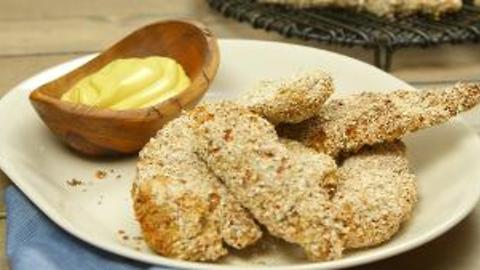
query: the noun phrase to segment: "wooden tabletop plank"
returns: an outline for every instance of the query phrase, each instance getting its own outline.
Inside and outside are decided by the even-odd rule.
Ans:
[[[159,14],[140,14],[133,17],[118,18],[113,20],[109,17],[89,16],[58,18],[46,18],[26,20],[0,20],[0,56],[17,56],[61,53],[84,52],[98,51],[102,49],[131,32],[149,23],[172,18],[171,16]],[[242,38],[281,41],[288,40],[278,34],[252,28],[250,25],[222,17],[214,13],[203,16],[192,16],[184,15],[175,17],[182,19],[195,19],[203,22],[220,38]],[[293,39],[289,41],[301,44],[316,46],[320,44]]]
[[[0,220],[0,268],[1,270],[5,270],[9,269],[5,249],[6,228],[6,224],[5,220]]]
[[[2,96],[17,84],[35,74],[49,67],[69,60],[81,55],[78,54],[57,54],[55,55],[25,56],[23,57],[0,57],[0,66],[2,69],[8,70],[8,72],[0,72],[0,97]]]
[[[80,1],[50,0],[43,0],[39,1],[33,0],[2,0],[0,3],[0,19],[7,20],[31,20],[49,18],[68,18],[82,16],[89,16],[93,17],[102,16],[111,18],[111,20],[122,17],[133,17],[142,14],[158,14],[174,16],[183,16],[188,15],[201,16],[210,13],[204,0],[176,0],[172,1],[166,0],[143,0],[139,1],[123,0]]]
[[[10,184],[10,181],[8,177],[0,170],[0,220],[4,219],[5,218],[3,214],[5,213],[4,194],[3,190]]]

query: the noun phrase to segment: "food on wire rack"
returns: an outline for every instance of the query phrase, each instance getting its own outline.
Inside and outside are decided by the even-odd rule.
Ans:
[[[298,8],[323,7],[330,6],[344,8],[350,8],[360,10],[364,10],[379,16],[392,17],[398,15],[409,15],[417,13],[430,14],[437,16],[441,15],[445,13],[457,11],[462,8],[462,0],[257,0],[261,3],[269,3],[289,5]]]

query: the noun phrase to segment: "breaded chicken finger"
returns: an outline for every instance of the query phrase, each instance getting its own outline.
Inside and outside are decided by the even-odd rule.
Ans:
[[[298,123],[314,116],[334,91],[333,80],[329,75],[322,71],[314,69],[307,72],[300,73],[292,77],[288,77],[273,81],[262,81],[243,96],[241,102],[251,110],[263,116],[272,123]]]
[[[355,152],[363,146],[384,142],[393,141],[408,133],[443,123],[460,113],[468,110],[480,103],[480,84],[458,84],[453,87],[440,90],[409,91],[401,90],[388,93],[379,93],[367,92],[336,99],[329,101],[320,111],[317,116],[296,125],[283,125],[278,127],[280,135],[298,140],[308,146],[320,151],[335,156],[342,152]]]
[[[329,199],[328,191],[322,187],[325,178],[332,177],[336,166],[333,160],[322,154],[312,155],[308,158],[295,158],[279,140],[272,124],[242,106],[227,102],[212,104],[205,104],[194,109],[190,114],[195,121],[195,133],[197,137],[197,152],[217,176],[221,178],[227,187],[236,197],[271,234],[292,243],[297,243],[303,247],[310,259],[320,260],[340,258],[344,244],[338,232],[342,230],[341,224],[335,220],[334,206]]]
[[[409,172],[408,163],[405,153],[405,146],[400,141],[393,143],[386,143],[363,148],[357,153],[347,158],[340,167],[338,171],[339,181],[336,194],[333,198],[334,204],[340,208],[340,218],[348,229],[345,239],[345,248],[349,249],[373,246],[389,240],[399,229],[401,224],[408,219],[417,200],[416,184],[414,175]]]
[[[168,123],[142,150],[137,165],[137,176],[132,192],[136,217],[140,224],[146,241],[153,250],[165,256],[186,260],[201,261],[213,261],[227,254],[227,250],[224,246],[223,242],[238,249],[254,243],[260,238],[262,234],[260,229],[250,215],[227,190],[223,184],[212,174],[207,166],[193,151],[193,134],[190,126],[192,122],[185,114]]]

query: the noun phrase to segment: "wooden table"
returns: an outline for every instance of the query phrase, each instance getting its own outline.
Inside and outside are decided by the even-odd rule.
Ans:
[[[99,51],[129,32],[145,24],[167,18],[194,18],[204,21],[220,38],[246,38],[289,42],[322,48],[342,53],[371,63],[373,58],[372,52],[357,48],[350,49],[285,39],[276,34],[252,29],[247,25],[223,18],[209,9],[203,0],[178,0],[174,1],[156,0],[129,1],[123,0],[81,1],[47,0],[1,0],[0,5],[0,82],[0,97],[22,80],[45,68],[87,53]],[[357,269],[451,269],[474,270],[480,269],[480,205],[467,219],[446,234],[426,245],[405,254]],[[397,52],[394,58],[392,74],[421,87],[426,87],[435,84],[445,84],[455,80],[480,80],[480,45],[468,45],[466,46],[444,46],[428,50],[408,49]],[[0,269],[8,269],[4,248],[5,244],[5,227],[3,193],[1,191],[0,214]],[[10,183],[8,177],[0,172],[0,191]],[[480,122],[480,113],[469,118],[473,122]]]

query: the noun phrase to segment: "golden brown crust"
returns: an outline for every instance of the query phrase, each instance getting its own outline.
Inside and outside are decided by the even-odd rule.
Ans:
[[[343,221],[348,229],[345,238],[345,247],[349,249],[367,247],[377,245],[390,239],[399,229],[402,223],[408,219],[417,200],[416,184],[414,175],[409,172],[408,163],[405,153],[405,146],[400,142],[382,144],[363,148],[357,153],[347,158],[340,167],[338,171],[339,183],[336,193],[333,198],[334,204],[339,207],[339,219]]]
[[[342,252],[343,244],[340,233],[342,229],[341,224],[335,220],[334,206],[329,200],[328,191],[323,188],[324,178],[332,174],[336,168],[335,162],[325,155],[308,151],[304,156],[294,155],[280,142],[272,124],[241,106],[227,102],[213,104],[206,104],[193,110],[190,114],[196,122],[195,131],[197,138],[197,153],[222,180],[230,191],[234,193],[243,206],[250,210],[254,217],[268,229],[271,234],[287,241],[301,245],[312,260],[321,260],[339,258]]]
[[[458,84],[453,87],[441,90],[409,91],[400,90],[388,93],[380,93],[366,92],[329,101],[320,111],[318,115],[297,125],[284,125],[278,127],[279,133],[283,136],[294,138],[311,147],[334,156],[342,152],[355,152],[363,146],[384,142],[393,141],[408,133],[443,123],[452,117],[477,105],[480,101],[480,84]]]
[[[149,186],[147,185],[135,189],[136,193],[134,204],[135,215],[140,224],[146,242],[164,255],[169,256],[173,255],[172,248],[171,247],[178,234],[178,229],[172,221],[172,218],[170,214],[173,210],[163,207],[157,207]],[[170,238],[156,237],[164,234],[170,235]],[[160,229],[162,232],[158,232]]]
[[[186,260],[214,260],[227,254],[227,250],[223,247],[221,235],[217,231],[219,225],[216,220],[209,218],[209,207],[202,198],[197,197],[193,194],[184,194],[177,199],[175,203],[178,207],[175,209],[166,204],[158,204],[155,197],[155,185],[164,185],[165,179],[156,179],[141,184],[136,194],[134,202],[134,206],[136,217],[140,224],[144,238],[148,245],[155,251],[165,256]],[[183,221],[196,221],[196,226],[191,226],[187,236],[178,221],[178,216],[182,216]],[[191,238],[187,241],[186,242],[186,238]]]
[[[298,123],[315,115],[321,107],[334,91],[333,80],[329,75],[322,71],[316,69],[297,74],[294,76],[281,79],[274,81],[262,81],[254,88],[249,91],[246,95],[242,97],[242,105],[248,106],[250,110],[263,116],[272,123]]]
[[[137,176],[132,189],[132,194],[135,212],[147,242],[152,249],[165,256],[194,261],[213,261],[227,254],[227,250],[223,245],[223,241],[234,248],[243,248],[256,242],[261,236],[261,230],[250,216],[212,173],[202,160],[193,152],[193,134],[190,127],[191,121],[187,116],[183,115],[167,124],[142,150],[137,165]]]

